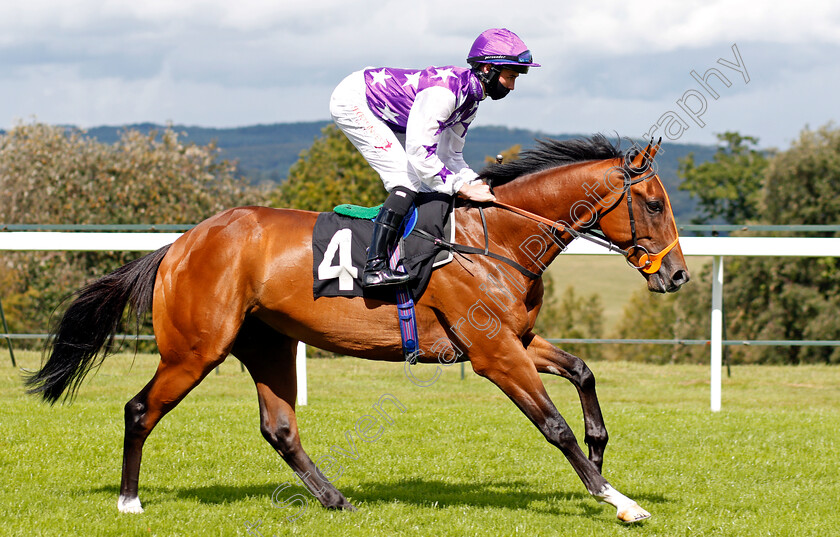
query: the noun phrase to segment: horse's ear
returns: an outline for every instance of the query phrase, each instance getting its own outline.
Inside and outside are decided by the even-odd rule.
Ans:
[[[649,157],[651,161],[653,160],[656,154],[660,148],[661,146],[661,142],[662,138],[660,137],[656,143],[651,149],[649,145],[650,150],[650,154]],[[653,140],[651,138],[651,144]],[[646,151],[647,153],[647,148]]]
[[[652,138],[643,151],[639,152],[634,158],[631,166],[636,169],[642,169],[651,163],[661,146],[661,138],[654,144],[653,140]]]
[[[651,150],[651,144],[648,144],[643,151],[638,152],[633,158],[632,162],[630,165],[633,169],[640,170],[642,169],[649,158],[653,158],[649,154]]]

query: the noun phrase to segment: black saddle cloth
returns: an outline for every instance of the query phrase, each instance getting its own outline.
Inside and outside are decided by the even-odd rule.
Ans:
[[[395,287],[365,289],[360,284],[374,225],[371,220],[348,217],[331,212],[318,215],[312,236],[313,254],[313,298],[341,296],[356,297],[361,296],[396,304]],[[434,266],[436,256],[445,250],[427,238],[423,238],[415,231],[400,241],[402,264],[412,278],[407,284],[415,300],[419,300],[427,286]],[[432,193],[419,193],[415,201],[418,213],[415,229],[420,229],[433,236],[449,240],[450,236],[446,231],[446,223],[452,210],[453,197]]]

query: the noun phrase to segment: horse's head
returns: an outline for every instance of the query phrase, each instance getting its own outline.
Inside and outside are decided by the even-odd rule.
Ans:
[[[555,236],[564,244],[578,236],[605,243],[591,231],[599,228],[607,240],[605,246],[622,252],[630,264],[639,270],[647,280],[649,289],[656,292],[673,292],[689,280],[689,274],[678,241],[677,229],[668,196],[652,164],[659,146],[651,144],[643,151],[630,151],[623,153],[601,134],[588,139],[570,140],[540,140],[537,148],[523,152],[521,158],[510,163],[489,165],[481,174],[494,187],[498,187],[496,204],[553,228]],[[536,247],[530,244],[524,249],[539,268],[551,261],[545,257],[558,254],[560,249]],[[531,231],[525,231],[528,241],[534,237]]]
[[[640,271],[647,280],[649,290],[656,292],[674,292],[689,280],[689,272],[679,244],[678,232],[668,195],[653,165],[655,155],[660,147],[658,143],[649,145],[642,151],[632,151],[625,154],[617,165],[604,166],[605,182],[610,190],[615,192],[620,184],[622,196],[616,196],[616,203],[601,214],[598,225],[607,238],[624,250],[628,262]]]

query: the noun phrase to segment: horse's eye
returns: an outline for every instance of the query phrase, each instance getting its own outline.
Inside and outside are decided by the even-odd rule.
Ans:
[[[654,213],[661,213],[664,209],[664,205],[662,201],[654,200],[656,201],[648,201],[646,204],[649,212]]]

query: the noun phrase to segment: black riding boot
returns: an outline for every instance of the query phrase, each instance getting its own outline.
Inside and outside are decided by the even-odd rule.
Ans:
[[[389,247],[395,244],[398,239],[401,226],[405,215],[386,207],[382,207],[374,222],[374,229],[366,263],[363,274],[363,287],[388,286],[406,283],[411,277],[406,273],[392,271],[388,263],[389,257]]]

